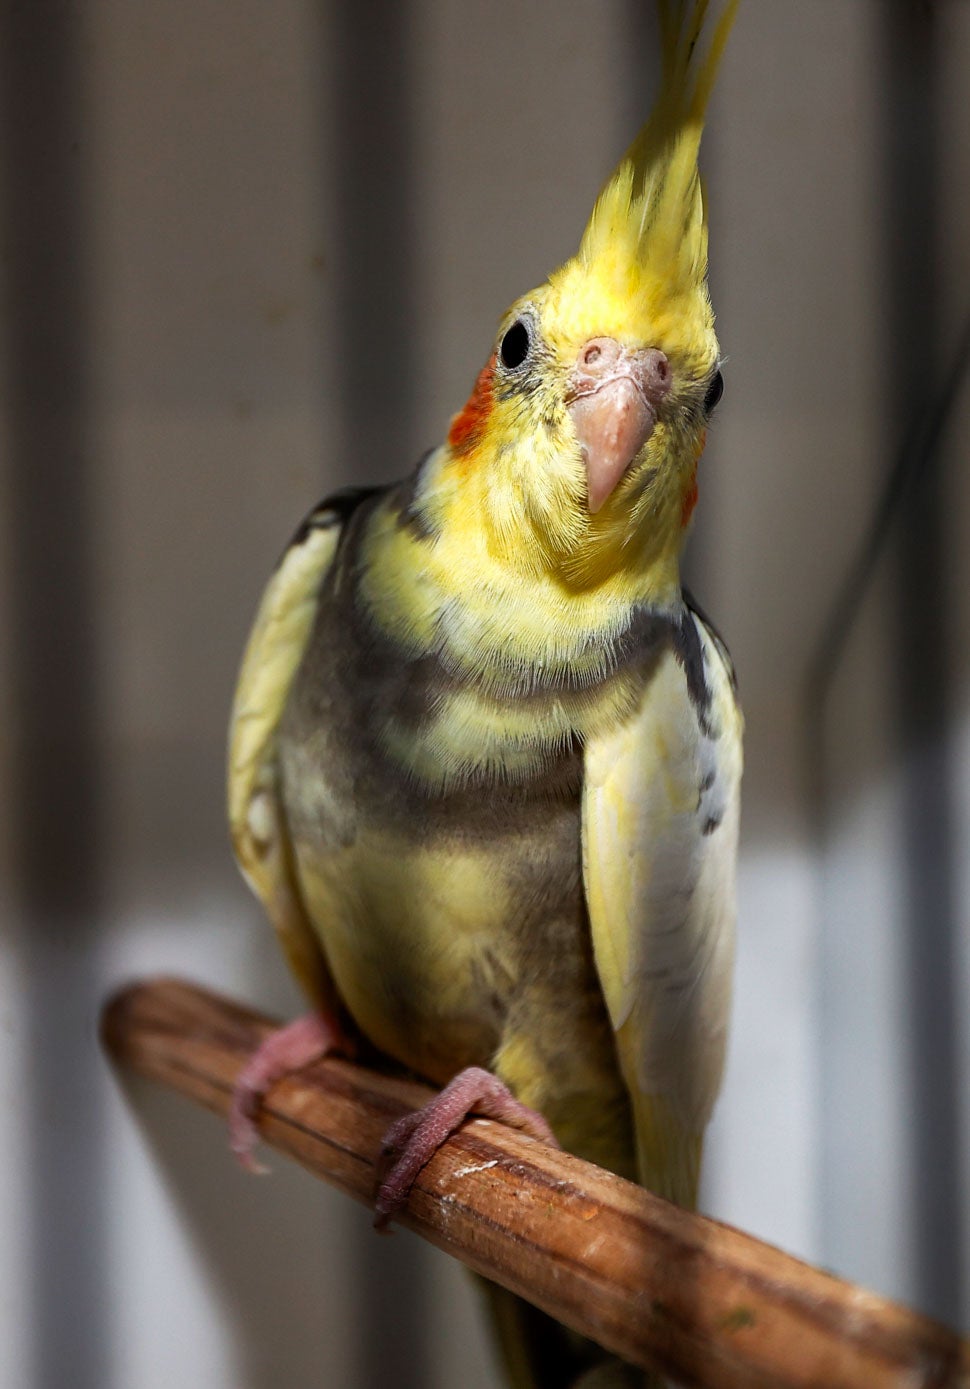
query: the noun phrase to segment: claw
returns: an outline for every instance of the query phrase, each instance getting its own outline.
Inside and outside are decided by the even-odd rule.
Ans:
[[[498,1078],[482,1068],[472,1067],[461,1072],[432,1100],[420,1110],[403,1116],[392,1124],[385,1135],[379,1167],[380,1182],[375,1204],[375,1228],[384,1231],[392,1217],[406,1204],[413,1182],[422,1168],[472,1112],[511,1125],[554,1147],[560,1147],[547,1122],[541,1114],[518,1101]]]
[[[256,1121],[263,1099],[273,1084],[325,1055],[336,1052],[352,1058],[356,1048],[335,1017],[315,1011],[300,1017],[270,1034],[253,1053],[239,1074],[235,1083],[229,1112],[229,1138],[230,1148],[244,1169],[254,1175],[268,1171],[253,1156],[259,1136]]]

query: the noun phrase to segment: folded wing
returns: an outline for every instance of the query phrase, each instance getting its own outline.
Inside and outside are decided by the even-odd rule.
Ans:
[[[584,880],[597,970],[616,1037],[621,1068],[634,1108],[641,1183],[682,1205],[695,1205],[702,1138],[721,1081],[729,1016],[735,916],[735,865],[738,827],[742,724],[728,652],[701,616],[688,607],[682,629],[685,639],[660,656],[637,713],[618,729],[591,742],[586,750],[583,813]]]

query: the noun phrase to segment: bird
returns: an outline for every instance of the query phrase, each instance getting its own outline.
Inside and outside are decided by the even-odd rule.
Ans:
[[[696,1204],[703,1137],[722,1078],[730,1010],[743,727],[733,666],[723,639],[681,581],[680,560],[698,493],[697,468],[724,379],[708,284],[708,227],[698,154],[708,101],[739,0],[727,0],[712,24],[707,0],[658,0],[662,76],[652,114],[599,192],[576,255],[507,309],[469,397],[442,441],[396,484],[348,489],[315,506],[298,528],[266,587],[242,662],[229,731],[228,807],[233,849],[312,1007],[270,1037],[248,1061],[234,1090],[229,1139],[241,1161],[252,1166],[259,1103],[276,1079],[331,1051],[353,1055],[361,1040],[442,1089],[424,1110],[389,1131],[376,1217],[383,1224],[405,1205],[415,1173],[470,1112],[501,1119],[689,1208]],[[511,1384],[526,1386],[639,1382],[592,1347],[497,1289],[490,1296]]]

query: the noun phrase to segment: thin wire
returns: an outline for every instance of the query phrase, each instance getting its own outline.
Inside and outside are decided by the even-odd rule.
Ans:
[[[970,314],[959,340],[949,372],[945,375],[939,391],[915,419],[905,438],[878,500],[870,522],[836,596],[808,669],[805,685],[805,695],[809,710],[819,711],[823,705],[856,618],[861,607],[897,515],[918,479],[928,474],[937,465],[940,444],[962,386],[970,371],[970,319]]]

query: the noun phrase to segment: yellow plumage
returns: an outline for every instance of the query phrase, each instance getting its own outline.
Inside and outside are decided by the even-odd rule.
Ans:
[[[665,98],[600,194],[577,255],[550,276],[549,281],[515,303],[503,320],[503,330],[526,314],[539,320],[547,353],[545,382],[529,400],[493,399],[487,431],[471,452],[442,450],[429,474],[432,515],[453,552],[479,557],[484,575],[494,566],[502,576],[526,577],[540,584],[550,576],[553,594],[596,593],[603,608],[614,599],[666,599],[678,588],[677,561],[682,543],[682,497],[703,446],[703,429],[680,413],[661,417],[644,451],[638,477],[651,479],[645,487],[622,486],[602,511],[592,516],[582,505],[586,489],[577,446],[566,416],[563,383],[583,342],[603,334],[628,347],[661,342],[676,377],[704,384],[717,369],[718,349],[707,285],[707,228],[696,162],[704,105],[735,5],[722,16],[705,64],[684,55],[684,43],[669,50],[665,67]],[[691,99],[678,106],[674,98],[692,75]]]
[[[576,256],[510,309],[470,399],[442,443],[401,485],[323,505],[301,531],[267,591],[242,670],[230,741],[230,815],[237,852],[316,1004],[338,997],[363,1033],[396,1059],[443,1085],[465,1067],[490,1067],[519,1100],[544,1114],[563,1146],[688,1205],[695,1200],[703,1133],[720,1082],[729,1009],[741,732],[729,658],[714,631],[680,587],[679,559],[696,494],[695,472],[720,384],[714,322],[707,290],[707,232],[697,157],[706,104],[738,0],[729,0],[705,43],[706,0],[661,6],[662,86],[653,114],[600,193]],[[535,1364],[516,1383],[542,1384],[542,1366]],[[499,1311],[508,1338],[519,1320]],[[581,1365],[594,1353],[574,1346]]]
[[[661,4],[662,75],[660,92],[650,118],[604,186],[595,205],[576,257],[551,277],[550,307],[562,337],[577,343],[609,326],[609,331],[624,340],[642,343],[648,336],[664,342],[666,351],[701,374],[716,347],[713,316],[707,291],[707,221],[697,159],[706,109],[718,66],[737,7],[737,0],[725,8],[705,50],[702,41],[707,2],[692,4]]]

